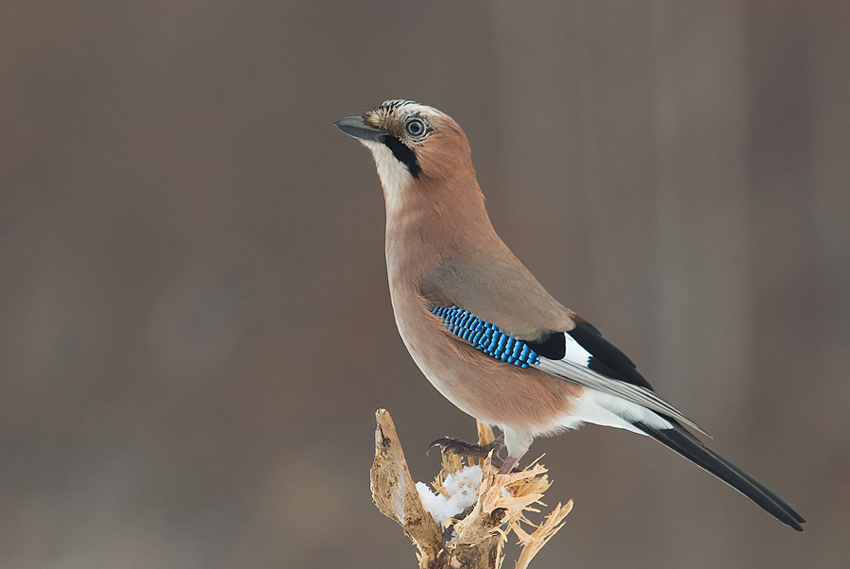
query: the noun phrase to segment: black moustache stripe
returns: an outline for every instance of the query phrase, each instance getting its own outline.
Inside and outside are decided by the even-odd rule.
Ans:
[[[390,149],[396,159],[403,163],[414,178],[418,178],[421,171],[415,153],[395,136],[387,134],[381,137],[381,141]]]

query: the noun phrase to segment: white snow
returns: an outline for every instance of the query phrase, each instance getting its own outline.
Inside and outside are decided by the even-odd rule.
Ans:
[[[455,516],[476,503],[478,496],[478,491],[482,478],[482,471],[479,465],[465,467],[460,471],[447,476],[444,485],[448,497],[434,493],[424,482],[417,482],[416,487],[423,505],[432,516],[437,524],[442,527],[447,518]]]

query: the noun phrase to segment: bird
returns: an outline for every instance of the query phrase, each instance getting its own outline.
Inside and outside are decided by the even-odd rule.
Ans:
[[[629,358],[600,334],[597,328],[552,297],[498,236],[488,216],[473,166],[468,138],[455,120],[435,108],[405,99],[390,99],[359,116],[343,117],[334,123],[339,130],[362,143],[371,151],[383,190],[386,211],[385,252],[391,302],[399,334],[414,361],[433,386],[461,411],[501,431],[498,439],[484,448],[447,437],[434,442],[471,455],[506,448],[507,458],[501,461],[500,473],[511,472],[536,437],[552,435],[589,423],[619,428],[650,437],[727,483],[780,521],[801,532],[804,518],[769,488],[703,444],[692,431],[707,436],[707,432],[658,395]]]

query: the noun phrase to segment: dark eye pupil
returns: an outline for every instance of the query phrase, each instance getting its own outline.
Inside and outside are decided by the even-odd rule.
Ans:
[[[424,131],[424,127],[423,123],[419,120],[411,120],[407,125],[407,130],[411,135],[416,136],[421,135]]]

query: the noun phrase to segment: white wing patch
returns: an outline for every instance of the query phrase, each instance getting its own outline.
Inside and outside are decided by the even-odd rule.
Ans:
[[[587,368],[592,355],[583,347],[570,335],[565,333],[566,343],[566,354],[562,361],[569,361],[582,367]]]

